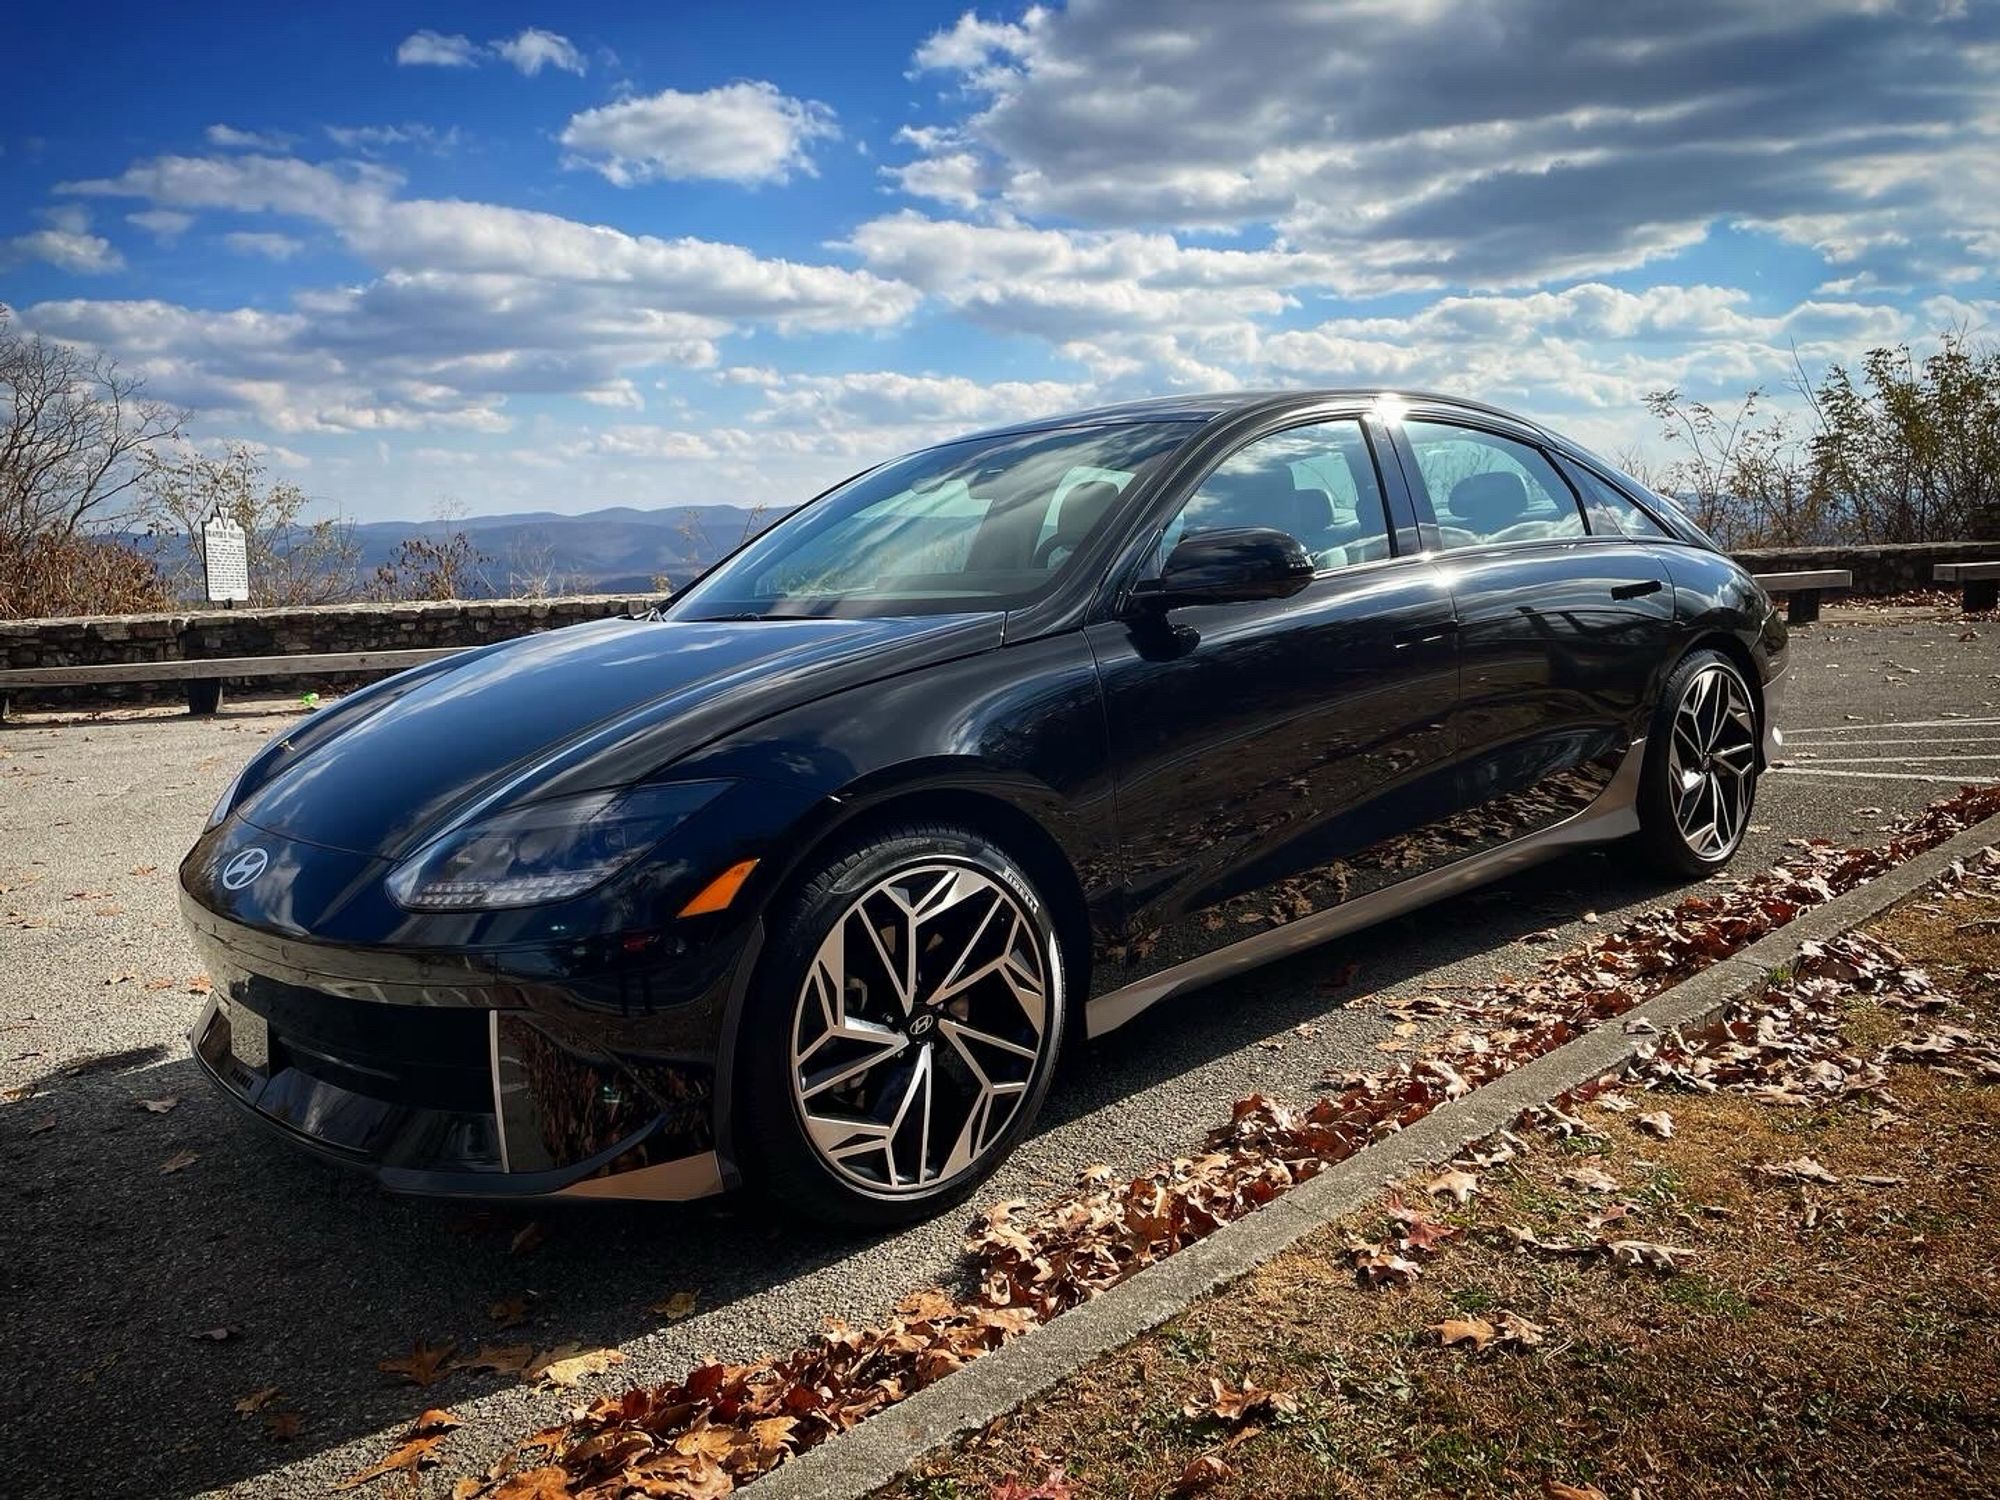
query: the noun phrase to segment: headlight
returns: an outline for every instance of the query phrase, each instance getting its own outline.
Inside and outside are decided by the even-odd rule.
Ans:
[[[406,909],[440,911],[519,907],[569,899],[602,883],[656,846],[675,826],[724,789],[722,782],[685,782],[614,789],[527,805],[451,830],[397,865],[385,882],[392,898]]]

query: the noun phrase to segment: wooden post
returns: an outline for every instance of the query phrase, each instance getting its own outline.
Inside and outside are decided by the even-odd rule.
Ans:
[[[200,716],[212,716],[220,710],[224,683],[221,678],[192,678],[187,680],[187,697],[190,714]]]
[[[1821,595],[1819,589],[1801,589],[1793,592],[1789,597],[1787,613],[1788,623],[1795,625],[1816,622],[1820,617]]]

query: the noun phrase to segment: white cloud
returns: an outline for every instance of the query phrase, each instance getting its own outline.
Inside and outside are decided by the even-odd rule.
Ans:
[[[629,409],[638,400],[632,372],[650,369],[702,370],[718,363],[718,342],[747,327],[782,332],[890,327],[906,318],[920,299],[915,289],[865,270],[764,258],[740,246],[687,238],[663,239],[497,204],[397,197],[401,178],[380,167],[248,155],[139,161],[117,177],[67,185],[81,197],[142,197],[156,214],[210,209],[283,216],[322,225],[377,274],[355,285],[298,290],[288,312],[199,310],[162,302],[46,303],[23,311],[23,323],[139,362],[160,395],[198,407],[253,417],[284,433],[446,427],[503,430],[511,397],[556,393]],[[241,252],[280,256],[298,245],[296,237],[274,230],[237,230],[226,241]]]
[[[743,183],[784,182],[796,171],[810,174],[815,171],[806,149],[813,140],[838,136],[832,111],[821,103],[791,98],[766,81],[742,81],[695,94],[668,89],[653,95],[623,100],[574,115],[559,137],[575,163],[593,168],[621,187],[652,180],[716,179]]]
[[[573,44],[564,36],[536,27],[528,27],[513,37],[493,42],[493,49],[525,76],[536,76],[545,66],[580,75],[586,71],[584,59]]]
[[[47,227],[0,241],[0,262],[40,261],[75,274],[90,275],[107,273],[124,268],[124,258],[106,238],[90,232],[91,215],[79,205],[61,205],[37,211]]]
[[[130,213],[125,217],[128,222],[152,235],[156,242],[164,246],[173,244],[194,222],[194,215],[173,210],[153,209]]]
[[[288,260],[304,248],[304,242],[294,237],[274,232],[235,231],[224,234],[224,242],[232,250],[238,253],[258,256],[275,261]]]
[[[424,28],[406,37],[398,46],[395,61],[401,66],[476,67],[478,48],[463,34],[444,34]]]
[[[295,143],[296,138],[283,132],[246,130],[237,128],[224,123],[216,123],[208,126],[204,133],[208,144],[225,149],[240,149],[264,151],[284,151]]]
[[[407,146],[441,155],[456,148],[462,139],[459,127],[451,126],[441,131],[427,124],[412,122],[395,125],[324,126],[328,138],[343,149],[369,154],[392,147]]]
[[[917,49],[916,67],[958,74],[971,111],[904,172],[914,192],[978,182],[989,199],[1017,214],[1101,227],[1271,227],[1289,247],[1339,254],[1349,291],[1514,286],[1628,268],[1696,243],[1718,222],[1756,221],[1837,256],[1860,257],[1900,232],[1920,258],[1955,236],[2000,230],[2000,52],[1991,8],[1892,4],[1877,0],[1690,0],[1669,19],[1653,8],[1578,0],[1467,0],[1453,7],[1360,0],[1353,4],[1218,6],[1199,0],[1076,0],[1062,11],[1029,10],[1017,24],[965,16]],[[978,178],[962,163],[922,166],[972,150],[980,161]]]

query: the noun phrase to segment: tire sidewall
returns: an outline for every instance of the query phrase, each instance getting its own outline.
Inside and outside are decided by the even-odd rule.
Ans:
[[[941,826],[891,828],[847,844],[821,860],[773,909],[773,931],[779,935],[760,962],[742,1020],[740,1096],[743,1101],[737,1135],[749,1180],[786,1209],[854,1224],[883,1226],[927,1217],[967,1197],[1005,1160],[1028,1132],[1053,1080],[1068,1024],[1067,972],[1053,915],[1021,865],[997,844],[971,830]],[[1049,980],[1043,1049],[1020,1102],[1005,1130],[990,1145],[982,1162],[933,1188],[908,1192],[875,1192],[836,1173],[811,1144],[793,1088],[790,1055],[800,989],[824,939],[855,899],[898,870],[929,864],[960,865],[1004,883],[1030,917]]]

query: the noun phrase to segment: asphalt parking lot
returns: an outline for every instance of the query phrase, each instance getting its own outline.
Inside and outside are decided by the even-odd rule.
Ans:
[[[201,1007],[199,965],[180,934],[172,897],[174,868],[233,769],[297,709],[253,704],[204,722],[169,713],[30,717],[0,731],[0,1270],[11,1370],[0,1386],[0,1473],[9,1492],[38,1495],[319,1494],[372,1461],[424,1407],[449,1406],[469,1424],[447,1442],[439,1488],[593,1392],[678,1373],[704,1353],[738,1359],[792,1345],[830,1316],[869,1319],[952,1268],[962,1216],[875,1239],[787,1229],[741,1202],[498,1213],[393,1199],[265,1139],[209,1093],[185,1055],[184,1033]],[[1128,1171],[1188,1150],[1250,1090],[1303,1099],[1326,1069],[1379,1063],[1383,997],[1525,969],[1547,951],[1671,896],[1675,891],[1613,850],[1578,855],[1155,1011],[1087,1053],[1057,1086],[1038,1133],[988,1188],[988,1199],[1043,1196],[1095,1162]],[[1969,781],[2000,779],[2000,626],[1929,615],[1835,613],[1795,632],[1786,762],[1765,779],[1741,868],[1760,868],[1797,835],[1866,842],[1881,825]],[[420,1339],[469,1352],[483,1342],[619,1347],[627,1363],[570,1394],[530,1391],[513,1378],[463,1371],[421,1391],[377,1371]],[[671,1324],[649,1308],[680,1291],[695,1294],[694,1315]],[[502,1330],[487,1309],[516,1298],[527,1322]],[[297,1434],[274,1440],[263,1417],[296,1412]],[[237,1402],[274,1386],[262,1412],[239,1416]]]

